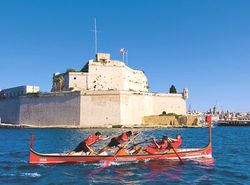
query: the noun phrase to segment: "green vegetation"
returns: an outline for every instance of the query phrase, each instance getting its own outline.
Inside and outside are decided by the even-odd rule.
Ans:
[[[158,116],[174,116],[176,119],[180,119],[178,118],[182,116],[175,113],[166,113],[166,111],[164,111]]]
[[[166,116],[167,115],[165,110],[164,112],[163,110],[162,114],[159,115],[162,116]]]
[[[70,68],[66,70],[66,73],[73,72],[77,72],[75,69],[71,68]]]
[[[33,93],[34,97],[40,97],[42,93],[43,92],[39,91],[35,93]]]
[[[177,93],[177,91],[174,85],[172,85],[169,90],[169,93],[173,93],[173,94]]]
[[[64,77],[61,75],[56,75],[58,76],[54,76],[53,79],[53,89],[55,90],[56,88],[56,91],[58,87],[59,92],[60,90],[61,92],[64,81]]]
[[[27,93],[27,96],[32,97],[40,97],[42,93],[41,91],[37,91],[39,92],[31,93]]]

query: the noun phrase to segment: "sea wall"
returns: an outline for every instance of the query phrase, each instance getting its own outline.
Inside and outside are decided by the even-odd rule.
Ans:
[[[186,115],[186,100],[184,99],[182,94],[172,94],[168,93],[168,94],[161,93],[157,93],[152,95],[153,99],[154,114],[152,115],[158,115],[162,113],[164,111],[168,113],[174,113],[182,115]]]
[[[186,114],[186,103],[181,94],[159,94],[143,92],[123,91],[110,91],[93,91],[71,92],[51,93],[39,95],[39,94],[19,97],[15,99],[11,98],[8,98],[4,100],[0,100],[0,113],[3,122],[10,123],[18,123],[23,125],[44,126],[68,126],[91,127],[106,127],[116,125],[126,125],[124,126],[140,125],[144,122],[143,118],[146,116],[155,115],[159,115],[164,111],[167,113],[174,113],[184,115]]]
[[[10,123],[17,124],[19,123],[20,107],[20,99],[19,97],[16,97],[12,98],[0,99],[0,112],[1,122],[6,123]]]
[[[183,115],[187,114],[186,113],[186,101],[183,99],[181,94],[177,94],[173,95],[169,94],[159,94],[138,92],[124,91],[89,91],[81,94],[81,126],[97,126],[120,125],[125,125],[129,126],[134,125],[141,125],[143,122],[143,117],[146,116],[159,114],[165,111],[168,113],[175,113]]]
[[[119,91],[89,91],[91,92],[86,92],[81,94],[81,98],[80,117],[81,115],[80,122],[80,126],[85,127],[106,127],[109,125],[119,125],[120,123],[120,96],[118,92]]]
[[[25,124],[39,126],[52,126],[61,125],[70,126],[74,125],[75,126],[79,125],[80,121],[80,98],[79,93],[75,92],[76,93],[50,93],[46,95],[42,95],[38,97],[32,96],[21,97],[20,102],[20,114],[19,121],[21,124]]]
[[[152,115],[154,112],[154,101],[153,97],[149,95],[144,93],[126,92],[122,92],[120,96],[121,96],[121,124],[126,125],[141,125],[143,116],[148,115]]]

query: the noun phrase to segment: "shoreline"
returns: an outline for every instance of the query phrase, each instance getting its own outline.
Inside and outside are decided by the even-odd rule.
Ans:
[[[130,126],[116,125],[102,126],[104,127],[98,126],[89,127],[77,126],[67,126],[63,125],[51,126],[42,126],[24,125],[26,124],[18,125],[12,124],[0,123],[0,128],[28,128],[33,129],[31,128],[40,129],[49,129],[47,128],[55,129],[59,129],[57,128],[64,129],[109,129],[124,128],[122,129],[131,128],[137,129],[142,128],[178,128],[176,129],[183,128],[206,128],[208,127],[200,126],[176,126],[160,125],[132,125]]]

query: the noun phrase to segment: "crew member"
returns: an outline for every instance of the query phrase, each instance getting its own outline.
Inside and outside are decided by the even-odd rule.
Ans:
[[[94,144],[99,141],[108,139],[108,137],[102,137],[101,133],[100,132],[96,132],[95,134],[88,136],[88,138],[84,140],[80,143],[78,145],[73,151],[68,154],[72,154],[71,155],[78,152],[85,152],[87,154],[89,151],[89,155],[95,154],[94,153],[94,151],[90,146]]]
[[[175,149],[179,148],[182,143],[182,139],[181,135],[177,135],[175,139],[169,138],[169,139],[171,142],[173,148]]]
[[[164,152],[167,148],[168,150],[168,143],[169,141],[167,136],[163,136],[161,140],[160,141],[156,141],[153,137],[152,141],[154,145],[152,145],[146,146],[145,151],[149,153],[150,154],[154,154]]]
[[[167,150],[169,145],[168,144],[169,140],[167,136],[163,136],[161,140],[157,141],[153,138],[152,138],[147,141],[151,141],[153,144],[146,146],[143,147],[139,146],[134,147],[132,151],[133,151],[132,154],[137,154],[141,152],[142,151],[146,152],[150,154],[156,154],[161,153]]]
[[[108,145],[101,149],[98,153],[99,154],[100,154],[112,147],[117,147],[122,148],[122,145],[121,144],[125,142],[129,141],[129,139],[132,135],[132,131],[127,131],[116,137],[113,137]]]

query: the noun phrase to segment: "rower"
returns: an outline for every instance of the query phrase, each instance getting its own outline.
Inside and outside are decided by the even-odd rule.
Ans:
[[[135,152],[131,153],[133,154],[137,154],[141,152],[139,151],[143,151],[146,152],[150,154],[155,154],[165,152],[167,149],[168,151],[168,143],[169,141],[167,136],[163,136],[162,139],[157,141],[153,138],[147,141],[150,141],[154,144],[152,145],[153,144],[146,146],[142,147],[138,146],[133,148],[133,149]]]
[[[133,135],[132,132],[133,131],[127,131],[116,137],[113,137],[108,145],[101,149],[98,153],[99,154],[100,154],[109,149],[109,148],[116,147],[122,148],[122,143],[129,141],[129,138]],[[136,132],[135,134],[137,134]]]
[[[90,155],[94,154],[94,151],[90,146],[94,144],[99,141],[104,140],[106,140],[110,137],[106,136],[108,137],[102,137],[101,133],[100,132],[96,132],[95,134],[88,136],[88,138],[84,140],[80,143],[78,145],[72,152],[69,152],[69,155],[72,155],[76,153],[80,152],[84,153],[83,152]]]
[[[172,142],[171,143],[173,148],[175,149],[179,148],[182,143],[182,139],[181,135],[176,135],[176,138],[175,139],[171,138],[168,139]]]

